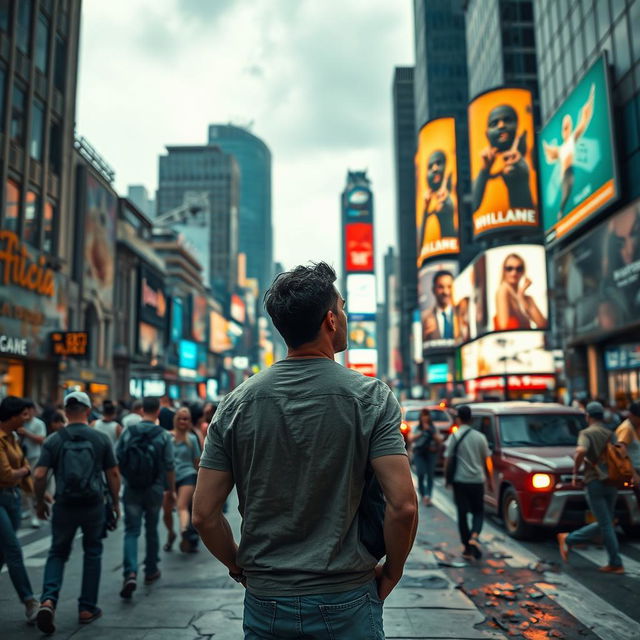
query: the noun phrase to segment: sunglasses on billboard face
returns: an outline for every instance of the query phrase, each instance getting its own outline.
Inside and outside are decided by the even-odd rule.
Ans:
[[[524,266],[522,265],[515,266],[511,265],[508,265],[504,267],[504,271],[510,272],[515,271],[519,273],[523,273],[524,271]]]

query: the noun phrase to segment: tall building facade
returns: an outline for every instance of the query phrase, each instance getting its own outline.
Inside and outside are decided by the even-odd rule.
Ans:
[[[640,280],[640,0],[591,0],[564,2],[541,0],[533,5],[538,53],[542,125],[539,137],[540,145],[563,144],[564,129],[572,130],[575,150],[569,179],[566,172],[561,176],[569,204],[561,209],[559,220],[567,231],[555,224],[550,239],[550,274],[555,320],[554,324],[556,345],[565,349],[567,391],[573,395],[605,396],[621,405],[640,396],[640,299],[637,294]],[[554,159],[540,153],[541,167]],[[576,211],[579,224],[566,225]],[[609,192],[597,189],[600,176]],[[601,204],[593,207],[595,195]]]
[[[239,171],[235,158],[214,145],[198,146],[167,146],[167,154],[159,158],[159,184],[157,194],[157,216],[155,221],[180,231],[194,247],[204,269],[206,284],[223,299],[232,293],[237,283],[238,235]]]
[[[74,146],[75,111],[81,2],[77,0],[61,1],[0,2],[0,194],[2,205],[0,209],[0,353],[0,394],[30,395],[43,401],[54,400],[58,389],[59,362],[52,356],[49,346],[49,334],[73,325],[78,320],[77,288],[72,285],[73,242],[76,224],[73,218]],[[12,266],[19,262],[24,266],[22,272]]]
[[[469,92],[469,97],[473,98],[484,91],[502,85],[513,85],[529,89],[533,93],[535,121],[539,123],[539,108],[535,35],[533,11],[534,0],[468,0],[465,7]]]
[[[131,202],[146,216],[150,218],[155,217],[155,201],[149,197],[148,189],[143,185],[129,185],[127,191],[127,199]]]
[[[247,255],[247,277],[258,279],[262,293],[266,291],[271,281],[273,265],[272,194],[271,152],[266,144],[259,138],[246,129],[232,125],[213,124],[209,126],[208,137],[209,144],[218,146],[225,152],[234,156],[238,164],[240,175],[240,182],[238,212],[238,250]]]
[[[393,117],[394,166],[396,197],[396,222],[399,254],[397,258],[398,268],[398,276],[395,280],[397,288],[394,297],[398,305],[400,328],[398,335],[399,342],[397,346],[402,368],[401,380],[403,388],[408,389],[411,383],[411,328],[413,311],[417,304],[416,237],[415,206],[415,182],[414,157],[416,148],[414,86],[414,67],[396,67],[392,87]],[[390,298],[385,297],[386,304]]]

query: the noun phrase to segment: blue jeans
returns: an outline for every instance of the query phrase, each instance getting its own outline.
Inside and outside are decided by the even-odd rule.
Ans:
[[[78,601],[80,611],[96,612],[101,571],[102,541],[105,513],[104,504],[100,503],[89,507],[69,506],[57,503],[53,505],[51,522],[52,542],[45,568],[41,601],[50,600],[57,603],[63,580],[64,568],[72,549],[72,544],[78,528],[82,529],[83,561],[83,569],[81,591]]]
[[[596,522],[592,523],[570,533],[566,539],[566,543],[570,546],[577,544],[590,542],[595,534],[602,533],[604,544],[608,554],[610,566],[622,566],[622,561],[619,552],[619,545],[613,525],[617,495],[617,488],[603,484],[600,480],[595,480],[586,485],[586,497],[590,508],[596,518]]]
[[[253,595],[247,590],[245,594],[243,625],[245,640],[274,640],[297,639],[332,640],[384,640],[384,636],[382,616],[383,604],[378,598],[376,582],[371,583],[347,592],[293,597],[274,597],[260,598]]]
[[[18,596],[23,603],[33,598],[33,592],[24,564],[21,546],[16,534],[21,522],[21,504],[20,493],[18,489],[0,489],[0,570],[5,563],[8,569],[9,575]]]
[[[138,567],[138,539],[141,533],[143,517],[145,522],[145,538],[146,542],[145,567],[145,575],[152,575],[158,570],[159,550],[158,524],[162,503],[162,494],[150,489],[142,492],[125,491],[124,498],[124,509],[125,523],[123,572],[125,577],[132,573],[137,575]]]
[[[418,482],[418,489],[420,497],[427,497],[431,498],[433,490],[435,472],[438,454],[437,452],[431,452],[424,454],[414,454],[413,460]],[[425,477],[426,479],[426,491],[425,488]]]

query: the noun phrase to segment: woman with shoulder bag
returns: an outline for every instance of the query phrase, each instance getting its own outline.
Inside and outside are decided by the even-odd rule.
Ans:
[[[417,431],[411,436],[411,445],[412,457],[418,481],[418,489],[422,502],[426,506],[432,506],[431,496],[432,496],[437,459],[442,439],[433,423],[429,409],[421,410]],[[425,476],[426,478],[426,489],[425,486]]]

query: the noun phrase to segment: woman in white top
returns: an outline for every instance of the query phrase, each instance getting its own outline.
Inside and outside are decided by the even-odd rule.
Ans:
[[[103,417],[93,422],[93,427],[107,436],[111,442],[113,447],[115,448],[116,442],[120,436],[122,431],[122,426],[116,421],[116,406],[109,400],[105,400],[103,404]]]

